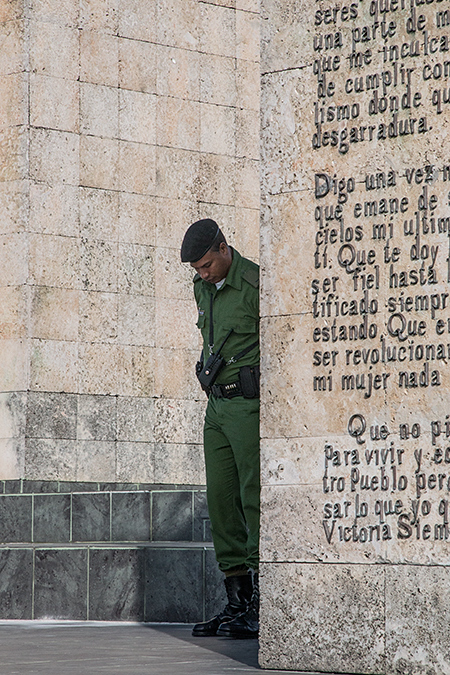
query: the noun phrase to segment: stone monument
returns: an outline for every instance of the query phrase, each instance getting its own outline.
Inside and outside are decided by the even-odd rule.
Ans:
[[[262,97],[263,173],[262,254],[263,414],[262,643],[261,662],[264,667],[313,671],[434,675],[450,673],[449,611],[450,562],[450,153],[450,4],[444,0],[360,0],[350,1],[262,0]]]
[[[259,16],[257,0],[32,0],[0,0],[0,619],[40,618],[199,621],[215,611],[222,601],[208,525],[202,450],[202,422],[206,399],[195,378],[194,368],[200,349],[191,271],[180,263],[180,242],[188,224],[201,217],[216,217],[234,246],[256,260],[259,252]]]

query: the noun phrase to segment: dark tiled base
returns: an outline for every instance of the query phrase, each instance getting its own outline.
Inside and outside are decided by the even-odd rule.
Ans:
[[[222,576],[215,565],[210,564],[215,555],[209,546],[196,544],[171,548],[149,544],[136,547],[98,547],[27,548],[25,544],[17,548],[0,547],[0,619],[48,619],[138,621],[191,623],[205,620],[221,610],[226,601]]]
[[[226,601],[222,574],[218,570],[209,536],[209,525],[204,486],[148,485],[136,484],[130,485],[28,481],[0,481],[0,541],[5,543],[0,545],[0,619],[23,619],[115,620],[190,623],[208,619],[222,609]]]

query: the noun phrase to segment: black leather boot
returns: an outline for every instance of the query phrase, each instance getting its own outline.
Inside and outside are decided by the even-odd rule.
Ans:
[[[226,577],[224,581],[228,600],[227,604],[221,613],[208,621],[196,624],[192,631],[192,635],[196,637],[209,636],[215,636],[220,625],[232,620],[239,616],[245,612],[252,596],[252,591],[253,587],[251,574]]]
[[[217,631],[217,635],[227,637],[240,639],[253,638],[257,638],[259,630],[259,578],[256,572],[253,576],[253,593],[247,611],[231,621],[221,624]]]

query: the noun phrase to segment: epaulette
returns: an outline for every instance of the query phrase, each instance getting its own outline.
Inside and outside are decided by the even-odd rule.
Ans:
[[[259,287],[259,273],[258,269],[253,268],[249,268],[244,271],[242,275],[243,279],[244,279],[254,287],[257,288]]]

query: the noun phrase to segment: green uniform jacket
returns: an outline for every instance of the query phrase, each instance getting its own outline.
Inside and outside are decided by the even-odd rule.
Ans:
[[[223,286],[218,291],[215,284],[204,281],[197,273],[194,278],[194,292],[198,310],[197,326],[201,329],[203,340],[203,353],[205,362],[209,355],[210,298],[212,293],[213,299],[214,352],[216,351],[231,328],[232,332],[221,352],[226,361],[230,359],[259,339],[259,266],[240,255],[236,250],[232,249],[233,255],[232,263]],[[223,384],[237,381],[240,367],[258,365],[260,359],[259,344],[236,362],[225,366],[219,374],[216,383]]]

